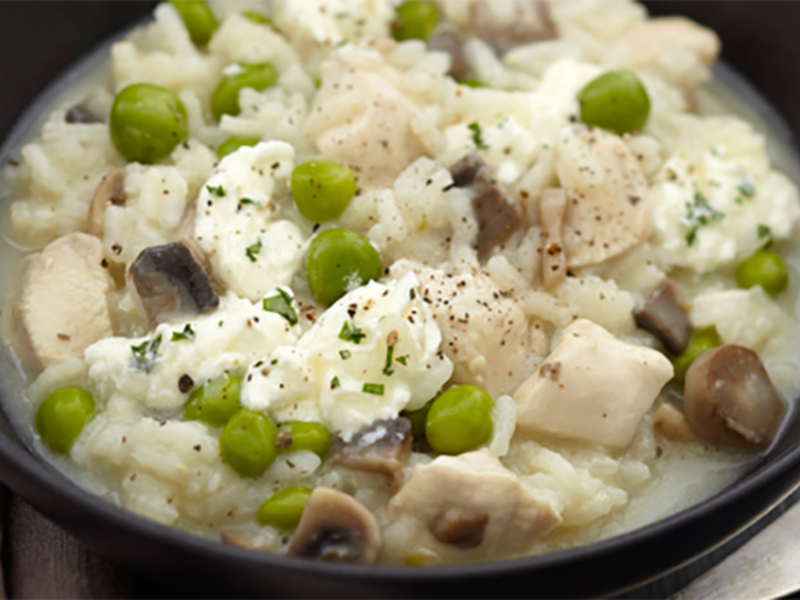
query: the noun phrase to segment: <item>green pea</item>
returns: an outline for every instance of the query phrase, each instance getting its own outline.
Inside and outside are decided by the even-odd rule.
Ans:
[[[691,338],[685,350],[679,356],[671,356],[674,368],[674,376],[673,381],[681,385],[684,383],[686,373],[691,365],[701,354],[707,350],[720,346],[722,342],[714,327],[693,331]]]
[[[219,120],[223,114],[238,115],[240,111],[239,98],[240,91],[245,88],[251,88],[257,91],[262,91],[275,85],[278,78],[278,73],[272,65],[265,63],[261,64],[240,64],[238,72],[224,75],[214,92],[211,99],[211,108],[214,118]]]
[[[776,253],[766,250],[759,250],[752,256],[738,264],[735,271],[736,282],[741,289],[748,289],[759,284],[767,293],[775,295],[785,290],[788,285],[788,272],[782,259]]]
[[[219,146],[216,150],[217,157],[221,159],[242,147],[251,147],[256,145],[262,140],[255,138],[231,138]]]
[[[437,6],[431,2],[419,0],[408,0],[396,7],[396,17],[392,27],[392,34],[395,40],[402,41],[413,39],[427,40],[441,20],[441,14]]]
[[[588,125],[612,131],[620,135],[641,129],[646,123],[650,108],[650,101],[647,92],[639,78],[630,70],[619,70],[606,72],[593,80],[580,91],[578,98],[580,106],[581,120]]]
[[[219,24],[215,16],[208,5],[204,0],[169,0],[178,12],[188,32],[193,43],[198,46],[204,46],[208,43]]]
[[[294,170],[291,177],[291,194],[298,209],[305,218],[315,223],[320,223],[338,218],[348,206],[356,191],[357,185],[355,176],[352,171],[347,167],[331,161],[322,159],[312,159],[297,166]]]
[[[214,427],[223,427],[240,408],[240,400],[241,378],[227,373],[214,379],[192,393],[185,407],[184,414],[185,419],[202,421]]]
[[[112,141],[119,152],[128,161],[148,164],[156,162],[171,154],[177,145],[185,140],[188,134],[187,112],[184,105],[175,93],[157,85],[143,83],[130,85],[118,93],[112,106],[109,123],[109,130]]]
[[[473,88],[485,88],[489,86],[477,79],[471,78],[467,78],[465,79],[459,80],[459,84],[467,86]]]
[[[92,417],[95,411],[95,402],[92,394],[87,391],[76,388],[62,388],[50,394],[39,407],[36,414],[36,428],[42,439],[53,452],[61,454],[68,453],[87,423]]]
[[[307,257],[307,272],[310,289],[316,301],[325,306],[331,305],[348,291],[356,284],[363,285],[372,280],[377,280],[381,275],[383,269],[380,255],[365,237],[346,229],[331,229],[320,234],[311,242]]]
[[[262,504],[257,513],[257,520],[260,525],[273,527],[280,530],[289,531],[296,528],[301,518],[306,505],[314,489],[303,487],[288,487],[274,494]]]
[[[271,25],[272,21],[269,17],[263,14],[256,11],[243,11],[242,14],[244,17],[254,23],[262,25]]]
[[[493,427],[491,412],[494,402],[488,393],[479,387],[468,385],[461,385],[450,388],[435,399],[428,412],[425,422],[425,431],[428,442],[434,451],[445,454],[458,454],[475,449],[487,442],[492,435]]]
[[[278,429],[278,452],[311,451],[324,459],[330,449],[332,441],[330,432],[322,425],[318,423],[297,421],[281,424]]]
[[[275,460],[277,452],[276,443],[277,429],[271,420],[262,414],[242,407],[236,414],[231,417],[221,433],[219,439],[221,458],[230,466],[243,477],[256,477],[264,473]]]

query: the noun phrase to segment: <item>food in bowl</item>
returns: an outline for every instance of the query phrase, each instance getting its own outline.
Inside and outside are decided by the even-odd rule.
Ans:
[[[682,18],[648,19],[642,7],[628,2],[444,1],[279,1],[258,5],[179,0],[156,8],[155,19],[111,47],[111,77],[79,91],[80,102],[61,102],[3,173],[11,196],[7,234],[24,257],[4,318],[5,334],[28,381],[24,397],[6,409],[19,414],[35,448],[87,488],[146,518],[258,551],[337,562],[421,565],[463,563],[556,551],[614,535],[688,507],[732,482],[776,437],[798,382],[793,233],[800,211],[795,185],[770,166],[764,136],[739,117],[717,114],[704,86],[720,47],[714,33]]]

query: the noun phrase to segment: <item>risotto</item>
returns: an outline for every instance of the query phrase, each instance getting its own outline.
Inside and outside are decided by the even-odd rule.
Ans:
[[[11,407],[36,450],[94,492],[148,519],[258,551],[337,562],[425,565],[471,562],[550,552],[605,538],[672,514],[722,489],[774,441],[798,384],[796,285],[789,258],[800,205],[796,187],[770,164],[763,135],[744,119],[711,110],[707,84],[721,44],[713,32],[681,17],[649,19],[641,6],[622,0],[410,0],[277,0],[258,2],[179,0],[157,6],[153,19],[110,47],[109,70],[71,91],[2,171],[9,193],[7,235],[20,266],[9,287],[3,332],[25,382],[25,393]]]

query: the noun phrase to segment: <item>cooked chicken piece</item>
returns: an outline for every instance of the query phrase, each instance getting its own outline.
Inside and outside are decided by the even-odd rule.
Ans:
[[[454,32],[445,30],[437,32],[427,42],[428,51],[435,51],[447,53],[450,57],[450,67],[447,74],[459,81],[468,77],[470,73],[471,68],[461,42],[457,35]]]
[[[557,175],[567,194],[564,234],[564,243],[569,268],[582,267],[601,263],[634,247],[649,236],[653,229],[651,213],[646,199],[647,183],[636,159],[619,136],[597,129],[591,128],[578,133],[574,128],[563,130],[558,143]]]
[[[129,273],[144,307],[152,323],[160,323],[177,314],[197,314],[215,309],[219,303],[219,298],[212,286],[208,275],[185,244],[181,242],[175,242],[168,244],[144,249],[131,265]]]
[[[401,471],[408,461],[412,451],[412,439],[411,422],[403,417],[391,420],[379,421],[359,433],[349,443],[343,443],[334,449],[329,459],[342,466],[357,470],[380,473],[386,475],[392,479],[394,484],[399,484],[398,479]]]
[[[390,519],[406,519],[421,529],[428,542],[441,552],[471,551],[473,558],[506,555],[524,551],[534,545],[536,540],[561,522],[559,510],[551,498],[537,495],[529,489],[491,453],[484,451],[476,451],[454,456],[440,456],[429,464],[416,466],[409,480],[391,500],[388,507]]]
[[[523,383],[513,395],[518,407],[517,429],[533,433],[541,433],[619,448],[626,447],[631,441],[642,419],[656,399],[661,389],[673,376],[673,367],[664,355],[652,349],[623,342],[601,327],[585,319],[579,319],[564,329],[560,341],[536,373]]]
[[[522,223],[522,209],[516,201],[507,195],[494,183],[492,173],[479,156],[471,154],[464,157],[449,168],[456,187],[461,187],[470,189],[472,206],[478,223],[478,237],[477,241],[479,258],[484,261],[494,247],[505,242]]]
[[[564,219],[567,202],[566,195],[561,188],[549,188],[542,193],[539,203],[539,210],[542,229],[542,250],[541,255],[543,284],[546,289],[551,290],[559,286],[567,276],[567,258],[564,247],[563,235]]]
[[[378,524],[373,514],[352,497],[331,488],[319,487],[313,490],[288,550],[289,555],[314,559],[326,562],[365,564],[372,564],[377,561],[382,545],[382,538]]]
[[[306,131],[324,157],[346,165],[353,169],[361,187],[368,187],[390,185],[403,170],[424,153],[424,148],[411,127],[411,119],[419,108],[413,99],[400,90],[395,83],[402,76],[394,69],[386,65],[374,71],[353,67],[335,55],[322,64],[322,86],[317,94],[306,124]]]
[[[106,269],[102,243],[95,237],[81,233],[72,233],[53,241],[42,252],[26,257],[19,301],[19,324],[24,342],[36,367],[43,368],[71,358],[81,357],[88,346],[105,337],[112,335],[112,325],[106,296],[113,288],[113,282]]]
[[[689,424],[698,437],[713,444],[738,446],[754,448],[766,448],[773,441],[782,421],[786,408],[757,355],[749,349],[735,345],[724,345],[705,352],[696,359],[687,372],[685,386],[685,409]]]
[[[686,347],[692,334],[692,327],[687,309],[688,303],[682,291],[672,280],[665,278],[638,309],[633,313],[637,326],[649,332],[662,342],[668,351],[676,355],[682,353]]]
[[[499,289],[489,277],[480,272],[455,276],[402,259],[393,265],[390,272],[392,277],[400,277],[411,270],[418,275],[423,299],[427,302],[442,333],[442,348],[445,354],[454,364],[452,382],[456,384],[472,384],[482,387],[494,397],[511,392],[523,374],[525,364],[533,356],[545,356],[549,348],[548,337],[538,323],[531,324],[517,302],[507,293]]]
[[[93,197],[90,207],[88,233],[102,239],[104,235],[105,227],[105,219],[106,209],[111,205],[120,205],[124,204],[126,199],[125,190],[125,168],[115,168],[104,177],[98,186]]]
[[[713,31],[683,17],[665,17],[645,20],[632,27],[617,41],[611,51],[609,58],[615,66],[623,66],[634,69],[646,68],[655,64],[664,53],[676,48],[686,49],[695,54],[700,62],[707,66],[712,65],[719,54],[721,45],[718,37]]]
[[[698,441],[697,437],[693,432],[689,425],[685,414],[669,401],[661,401],[658,405],[653,415],[653,426],[656,433],[671,441],[682,443],[690,443]]]

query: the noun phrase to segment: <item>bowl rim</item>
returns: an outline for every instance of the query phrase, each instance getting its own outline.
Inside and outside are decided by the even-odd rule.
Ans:
[[[589,544],[545,554],[484,562],[416,568],[407,566],[334,564],[247,550],[190,532],[149,520],[91,492],[68,477],[46,458],[39,455],[11,424],[11,429],[20,441],[19,446],[0,431],[0,480],[23,498],[62,524],[63,520],[50,503],[41,500],[42,496],[66,500],[68,509],[78,508],[100,518],[102,522],[129,532],[138,533],[157,543],[203,553],[227,556],[246,567],[273,567],[303,575],[322,574],[339,578],[357,578],[362,581],[377,582],[398,578],[421,583],[457,576],[461,581],[545,570],[568,563],[601,559],[616,548],[646,543],[682,527],[700,525],[713,513],[729,508],[755,494],[768,482],[794,475],[792,487],[773,496],[768,507],[744,518],[737,527],[716,538],[701,551],[688,556],[661,573],[633,581],[626,589],[651,581],[677,569],[721,545],[762,516],[800,485],[800,438],[776,458],[767,453],[754,462],[740,478],[708,498],[669,516],[630,531]],[[152,21],[152,14],[110,36],[74,62],[41,89],[15,122],[0,144],[0,165],[5,164],[26,138],[33,125],[47,116],[46,110],[62,90],[79,81],[101,62],[112,44],[123,39],[131,30]],[[714,67],[714,76],[735,87],[745,101],[774,126],[776,133],[798,155],[795,136],[783,117],[748,80],[720,59]],[[800,419],[800,409],[792,411],[792,402],[788,402],[787,421]],[[6,416],[6,394],[0,391],[0,408]],[[7,201],[0,180],[0,206]]]

